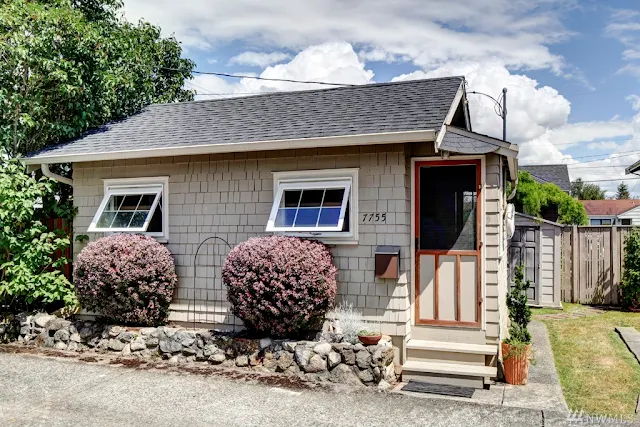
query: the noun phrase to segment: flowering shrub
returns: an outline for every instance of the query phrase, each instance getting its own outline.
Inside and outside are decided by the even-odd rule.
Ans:
[[[331,254],[324,244],[292,237],[271,236],[265,237],[253,238],[237,246],[229,253],[223,268],[223,280],[228,289],[227,295],[234,314],[243,321],[247,328],[277,336],[294,335],[315,325],[334,304],[337,291],[337,269],[333,264]]]
[[[96,312],[111,320],[119,322],[152,325],[166,321],[169,313],[169,307],[177,279],[173,260],[169,251],[154,239],[147,236],[127,234],[105,237],[88,244],[78,256],[74,266],[74,283],[81,305],[88,310]]]

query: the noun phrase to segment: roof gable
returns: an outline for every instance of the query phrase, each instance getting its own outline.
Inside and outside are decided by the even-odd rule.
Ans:
[[[38,163],[69,156],[69,161],[75,157],[100,153],[104,155],[111,154],[113,159],[130,158],[130,151],[145,151],[144,157],[161,156],[155,150],[214,146],[256,142],[254,150],[263,149],[258,142],[292,140],[432,130],[438,130],[442,126],[463,83],[463,77],[442,78],[293,92],[283,92],[253,96],[148,106],[139,113],[119,121],[97,128],[70,142],[48,147],[27,157],[27,163]]]

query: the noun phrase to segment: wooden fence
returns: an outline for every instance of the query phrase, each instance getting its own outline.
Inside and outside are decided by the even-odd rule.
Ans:
[[[49,231],[61,230],[65,235],[69,235],[71,239],[70,232],[71,226],[68,220],[60,218],[48,218],[44,220],[44,224]],[[72,243],[64,250],[59,250],[54,253],[54,259],[58,259],[62,257],[67,257],[70,261],[72,256],[71,249],[74,243]],[[67,279],[71,280],[72,272],[72,265],[69,261],[69,263],[62,266],[61,270]]]
[[[606,305],[619,305],[619,293],[618,288],[623,273],[624,247],[625,240],[632,228],[631,226],[610,226],[606,227],[590,226],[570,226],[564,228],[561,243],[561,299],[565,302],[577,302],[585,304]]]

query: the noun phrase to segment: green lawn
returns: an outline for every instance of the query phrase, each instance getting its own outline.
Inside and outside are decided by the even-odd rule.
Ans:
[[[570,409],[575,410],[584,409],[588,414],[611,415],[633,414],[640,394],[640,366],[614,329],[617,326],[631,326],[640,330],[640,313],[631,313],[615,311],[608,311],[601,315],[576,319],[550,320],[541,319],[548,329],[557,369],[565,398]],[[557,310],[533,309],[534,318],[538,315],[561,312]],[[577,304],[565,304],[564,311],[569,312],[581,308]]]

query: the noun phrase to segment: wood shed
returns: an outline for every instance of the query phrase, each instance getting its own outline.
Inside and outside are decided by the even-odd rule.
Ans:
[[[515,231],[509,245],[509,281],[512,285],[516,265],[523,263],[525,280],[529,280],[531,285],[528,290],[529,304],[533,306],[550,307],[561,307],[561,243],[564,226],[565,225],[520,213],[515,213]]]

